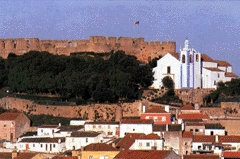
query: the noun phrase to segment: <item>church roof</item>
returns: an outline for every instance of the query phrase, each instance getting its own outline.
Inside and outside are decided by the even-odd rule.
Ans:
[[[237,75],[231,72],[227,72],[226,74],[225,72],[225,77],[239,77]]]
[[[179,53],[174,52],[170,52],[170,54],[178,60],[179,60]]]
[[[224,71],[214,67],[203,67],[206,69],[212,71],[224,72]]]
[[[214,60],[207,55],[205,54],[201,54],[202,61],[209,62],[216,62]]]
[[[226,61],[215,60],[213,61],[217,62],[218,66],[233,66],[230,64]]]

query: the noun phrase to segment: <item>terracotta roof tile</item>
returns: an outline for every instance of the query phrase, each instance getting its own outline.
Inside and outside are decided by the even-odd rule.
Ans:
[[[91,122],[85,122],[85,126],[87,124],[106,124],[119,125],[119,122],[109,121],[95,121]]]
[[[153,122],[153,120],[148,119],[150,120],[146,119],[122,119],[121,124],[152,124]]]
[[[214,60],[214,62],[217,62],[218,66],[233,66],[230,64],[226,61]]]
[[[0,114],[0,120],[15,120],[18,116],[22,114],[23,113],[10,113],[7,112]]]
[[[165,110],[159,107],[152,107],[152,108],[146,111],[145,113],[167,113]]]
[[[194,154],[190,155],[183,155],[183,159],[219,159],[219,155],[213,154]]]
[[[60,126],[58,125],[43,125],[39,127],[37,128],[58,128]]]
[[[205,123],[205,129],[224,129],[226,128],[219,123]]]
[[[146,135],[142,133],[129,133],[127,134],[126,134],[122,140],[120,140],[116,146],[118,148],[129,149],[135,141],[135,139],[139,139],[141,137]]]
[[[116,148],[115,148],[108,144],[104,143],[93,143],[91,144],[90,144],[84,147],[84,151],[120,151]]]
[[[184,131],[182,137],[185,138],[192,138],[193,136],[193,132],[189,132],[185,131],[185,133]]]
[[[0,157],[1,159],[10,158],[11,159],[12,157],[12,152],[0,152]]]
[[[223,151],[223,153],[222,157],[240,157],[240,151],[234,151],[236,152],[232,151]]]
[[[219,136],[219,143],[226,142],[227,143],[236,142],[240,143],[240,136]]]
[[[178,115],[178,119],[189,120],[196,120],[196,121],[205,119],[209,119],[208,115],[201,113],[190,113],[188,114],[180,114]]]
[[[226,72],[225,75],[225,77],[239,77],[237,75],[231,72]]]
[[[84,128],[84,126],[82,125],[78,126],[74,126],[70,125],[71,126],[62,126],[58,128],[60,130],[57,132],[62,131],[76,131]]]
[[[161,139],[161,137],[156,134],[152,133],[150,134],[149,134],[145,136],[140,137],[139,139],[154,139],[152,140],[157,139]]]
[[[78,157],[76,156],[62,156],[56,155],[58,156],[55,156],[51,159],[78,159]]]
[[[32,153],[28,152],[30,153],[26,152],[21,152],[23,153],[20,153],[17,155],[18,156],[13,159],[31,159],[39,153]]]
[[[215,136],[205,135],[194,135],[193,138],[193,142],[210,142],[215,143]]]
[[[186,126],[205,126],[204,123],[200,122],[188,122],[187,121]]]
[[[65,142],[65,138],[63,137],[52,137],[54,138],[46,137],[38,137],[34,138],[24,138],[19,142],[27,142],[42,143],[58,143],[60,138],[61,142]]]
[[[181,124],[168,124],[168,131],[181,131]],[[166,124],[157,124],[153,125],[153,131],[162,131],[160,132],[165,131],[166,131]]]
[[[102,134],[97,132],[91,131],[75,131],[71,133],[71,137],[95,137],[99,135],[100,134]]]
[[[181,110],[195,110],[193,106],[191,104],[188,104],[184,105],[184,106],[179,109]]]
[[[122,151],[116,156],[115,155],[115,159],[163,159],[172,151],[160,150],[126,150]]]
[[[211,71],[224,72],[223,70],[213,67],[202,67],[204,68]]]
[[[179,60],[179,53],[174,52],[170,52],[170,54],[178,60]]]
[[[201,57],[202,61],[209,62],[214,62],[214,60],[207,55],[205,54],[201,54]]]

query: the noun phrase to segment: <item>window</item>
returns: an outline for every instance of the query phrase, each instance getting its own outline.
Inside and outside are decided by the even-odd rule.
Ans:
[[[135,129],[132,130],[135,131]]]
[[[150,145],[149,141],[148,143],[147,141],[146,146],[149,147]]]
[[[41,145],[40,143],[41,149],[43,147],[42,143]]]
[[[3,48],[5,48],[5,41],[2,41]]]
[[[55,148],[56,144],[53,144],[53,148]]]
[[[14,126],[14,122],[12,122],[11,125],[12,128]]]
[[[93,125],[93,128],[96,128],[96,125]]]
[[[220,78],[220,74],[218,74],[218,78]]]
[[[195,128],[195,132],[198,132],[200,130],[196,129]]]
[[[164,50],[164,47],[162,47],[162,50]]]
[[[201,148],[201,146],[198,146],[198,150],[202,149]]]
[[[110,129],[110,125],[108,125],[108,129]]]
[[[16,48],[16,41],[14,39],[14,48]]]
[[[182,63],[185,63],[185,55],[182,55]]]
[[[33,147],[35,147],[35,144],[33,144]]]
[[[89,159],[93,159],[93,156],[91,155],[90,154]]]
[[[7,124],[4,124],[4,127],[7,127]]]
[[[211,131],[211,135],[214,135],[214,133],[215,132]]]
[[[88,142],[88,138],[86,138],[86,144]]]
[[[167,73],[170,74],[171,72],[171,67],[169,66],[167,66]]]
[[[149,119],[149,116],[146,116],[145,119]]]
[[[216,81],[214,81],[214,85],[216,85]]]
[[[43,132],[43,129],[41,129],[41,132]]]
[[[187,145],[187,142],[185,142],[185,145]]]
[[[190,131],[193,131],[193,129],[190,129]]]
[[[163,123],[164,122],[166,121],[166,117],[164,115],[162,118]]]
[[[197,63],[199,59],[199,55],[197,54],[196,54],[196,59]]]
[[[188,151],[186,151],[185,153],[187,156],[188,152]]]
[[[108,159],[109,158],[106,154],[105,156],[101,155],[100,158],[101,159]]]
[[[154,117],[154,121],[158,121],[158,117]]]
[[[72,45],[72,42],[69,42],[69,46],[71,49]]]
[[[142,147],[142,142],[139,142],[139,147]]]
[[[194,62],[193,61],[193,56],[191,54],[189,58],[190,63]]]

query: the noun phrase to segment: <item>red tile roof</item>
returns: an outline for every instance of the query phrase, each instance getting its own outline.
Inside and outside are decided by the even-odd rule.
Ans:
[[[187,121],[186,126],[204,126],[205,128],[205,124],[201,122],[188,122]]]
[[[193,132],[189,132],[185,131],[185,133],[184,131],[182,137],[185,138],[192,138],[193,136]]]
[[[163,159],[172,151],[160,150],[126,150],[122,151],[116,156],[115,155],[115,159]]]
[[[219,155],[211,154],[194,154],[190,155],[183,155],[183,159],[219,159]]]
[[[203,61],[208,62],[214,62],[214,60],[207,55],[205,54],[201,54],[201,57]]]
[[[25,152],[24,153],[20,153],[17,155],[18,156],[13,159],[31,159],[39,153],[35,153]]]
[[[240,151],[234,151],[236,152],[232,151],[223,151],[223,153],[222,157],[240,157]]]
[[[78,156],[62,156],[56,155],[58,156],[55,156],[51,159],[78,159]]]
[[[184,106],[179,109],[181,110],[195,110],[193,106],[191,104],[188,104],[184,105]]]
[[[205,135],[194,135],[193,138],[193,142],[210,142],[215,143],[215,136]]]
[[[122,119],[121,124],[152,124],[153,122],[153,120],[148,119],[150,120],[146,119]]]
[[[212,71],[225,72],[223,70],[213,67],[203,67],[206,69]]]
[[[230,64],[226,61],[214,60],[214,62],[217,62],[218,66],[233,66]]]
[[[152,140],[157,139],[161,139],[161,137],[156,134],[152,133],[150,134],[149,134],[145,136],[140,137],[139,139],[154,139]]]
[[[17,117],[23,113],[9,113],[7,112],[5,113],[0,114],[0,120],[16,120]]]
[[[152,107],[152,108],[146,111],[145,113],[167,113],[165,110],[159,107]]]
[[[38,128],[56,128],[60,126],[58,125],[43,125]]]
[[[84,151],[120,151],[116,148],[115,148],[108,144],[104,143],[93,143],[91,144],[90,144],[84,147]]]
[[[129,149],[135,141],[135,139],[139,139],[141,137],[146,135],[142,133],[129,133],[127,134],[126,134],[124,138],[118,142],[119,143],[115,146],[118,148],[120,148]]]
[[[237,75],[231,72],[226,72],[225,75],[225,77],[239,77]]]
[[[0,152],[0,158],[3,159],[8,158],[12,158],[12,152]]]
[[[178,115],[178,119],[189,120],[196,120],[209,119],[208,115],[201,113],[190,113],[188,114],[180,114]]]
[[[179,53],[174,52],[170,52],[170,54],[178,60],[179,60]]]
[[[24,138],[19,142],[26,142],[41,143],[58,143],[60,139],[61,143],[64,142],[65,142],[65,137],[52,137],[54,138],[46,137],[36,137],[34,138]]]
[[[219,143],[226,142],[227,143],[236,142],[240,143],[240,136],[219,136]]]

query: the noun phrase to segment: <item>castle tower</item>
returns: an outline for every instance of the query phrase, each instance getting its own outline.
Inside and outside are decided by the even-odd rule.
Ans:
[[[181,70],[180,77],[180,82],[181,88],[185,88],[189,89],[190,88],[194,88],[201,87],[201,83],[200,85],[201,79],[201,74],[200,70],[201,64],[201,54],[196,52],[194,49],[189,47],[189,42],[188,37],[186,37],[184,49],[180,49],[180,54],[179,58],[180,62],[180,72]]]

